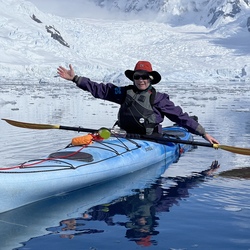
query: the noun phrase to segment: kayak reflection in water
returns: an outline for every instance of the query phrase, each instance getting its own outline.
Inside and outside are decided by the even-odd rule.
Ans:
[[[87,229],[85,225],[87,221],[104,221],[107,225],[112,226],[118,225],[123,226],[127,229],[126,233],[126,237],[132,241],[134,241],[139,245],[144,246],[157,245],[156,241],[151,239],[151,236],[159,234],[160,233],[156,230],[159,218],[155,215],[160,212],[169,212],[171,207],[178,204],[179,200],[189,197],[189,190],[196,186],[205,181],[206,177],[211,176],[220,166],[217,161],[214,161],[208,169],[188,177],[159,178],[150,188],[146,188],[142,190],[134,190],[138,193],[134,195],[126,197],[122,197],[109,204],[105,204],[94,206],[84,213],[82,218],[65,220],[60,223],[63,226],[62,231],[74,230],[77,232],[73,234],[64,234],[60,237],[72,239],[75,236],[82,234],[102,233],[104,230],[91,229]],[[124,215],[130,220],[126,222],[114,222],[113,218],[116,215]],[[174,181],[175,185],[170,187],[164,187],[164,184],[168,184],[169,180]]]

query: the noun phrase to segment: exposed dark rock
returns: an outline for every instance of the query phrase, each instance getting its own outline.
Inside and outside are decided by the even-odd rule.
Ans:
[[[241,6],[242,4],[240,0],[234,0],[236,1],[227,2],[226,4],[219,7],[215,7],[210,9],[209,11],[209,15],[212,15],[212,17],[210,21],[209,20],[209,25],[213,26],[212,25],[219,19],[228,17],[235,18],[242,10]],[[249,0],[244,0],[244,1],[248,6],[249,4]],[[225,11],[225,9],[231,10],[229,11]]]
[[[45,26],[47,31],[48,32],[50,33],[52,38],[56,40],[63,45],[67,47],[70,47],[68,43],[63,39],[59,31],[57,30],[52,26]]]
[[[54,28],[54,27],[50,25],[48,26],[46,25],[45,27],[48,33],[49,32],[51,35],[51,37],[59,42],[63,45],[67,47],[70,47],[68,43],[63,39],[59,31]],[[42,21],[40,21],[34,14],[31,16],[32,20],[36,21],[38,23],[42,23]]]
[[[242,12],[241,11],[239,0],[236,1],[230,4],[232,4],[232,11],[228,13],[225,13],[224,17],[225,15],[225,17],[229,16],[230,17],[235,17],[238,13]]]
[[[42,21],[41,21],[33,14],[31,17],[32,19],[38,23],[42,23]]]
[[[247,20],[247,28],[250,33],[250,17],[248,17]]]
[[[209,24],[212,25],[216,22],[219,18],[220,17],[224,15],[224,11],[220,10],[215,12],[214,13],[212,18],[209,22]]]

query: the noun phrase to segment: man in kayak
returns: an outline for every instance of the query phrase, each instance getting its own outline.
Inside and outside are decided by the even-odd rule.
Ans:
[[[70,64],[68,69],[61,66],[57,69],[57,72],[61,78],[72,81],[80,88],[91,93],[96,98],[110,101],[121,105],[118,114],[118,118],[117,125],[122,129],[129,133],[136,134],[145,134],[149,135],[153,133],[161,134],[161,124],[163,121],[165,116],[173,122],[185,128],[190,132],[194,134],[199,135],[211,143],[220,144],[217,140],[207,133],[203,127],[194,119],[184,112],[170,100],[168,94],[157,92],[153,86],[154,85],[161,81],[161,76],[157,71],[153,71],[151,63],[147,61],[138,61],[135,66],[134,70],[126,70],[125,73],[126,77],[133,82],[133,85],[119,87],[111,83],[97,83],[92,81],[88,78],[75,75],[72,65]]]

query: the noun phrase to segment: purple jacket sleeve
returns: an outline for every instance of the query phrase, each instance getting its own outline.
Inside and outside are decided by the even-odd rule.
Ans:
[[[177,106],[169,99],[169,95],[162,93],[157,92],[154,104],[155,108],[155,111],[157,115],[157,122],[161,123],[163,120],[164,116],[165,116],[172,121],[181,126],[185,128],[190,132],[201,136],[205,134],[205,129],[196,121],[192,118],[186,113],[185,114],[181,108],[182,107]]]
[[[126,93],[125,87],[119,87],[111,83],[103,84],[105,83],[97,83],[93,81],[92,81],[88,78],[84,77],[80,77],[77,83],[77,86],[83,90],[90,92],[95,98],[97,98],[110,101],[121,105],[124,100]]]

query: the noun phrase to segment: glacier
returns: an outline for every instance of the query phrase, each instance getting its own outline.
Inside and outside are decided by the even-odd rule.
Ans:
[[[250,37],[250,2],[246,0],[229,1],[225,0],[202,0],[190,1],[178,0],[174,1],[160,0],[152,0],[144,1],[140,0],[116,1],[105,0],[79,1],[74,2],[72,11],[66,0],[41,1],[37,0],[0,0],[0,52],[1,56],[0,67],[1,83],[7,83],[13,78],[23,80],[27,82],[40,81],[56,82],[60,80],[56,74],[56,68],[60,65],[67,66],[70,62],[74,67],[77,74],[86,76],[98,81],[109,81],[123,84],[128,82],[123,73],[127,69],[132,69],[138,60],[148,60],[153,64],[153,68],[161,73],[163,82],[204,82],[213,83],[219,81],[249,81],[250,77],[249,59],[250,51],[249,41]]]

